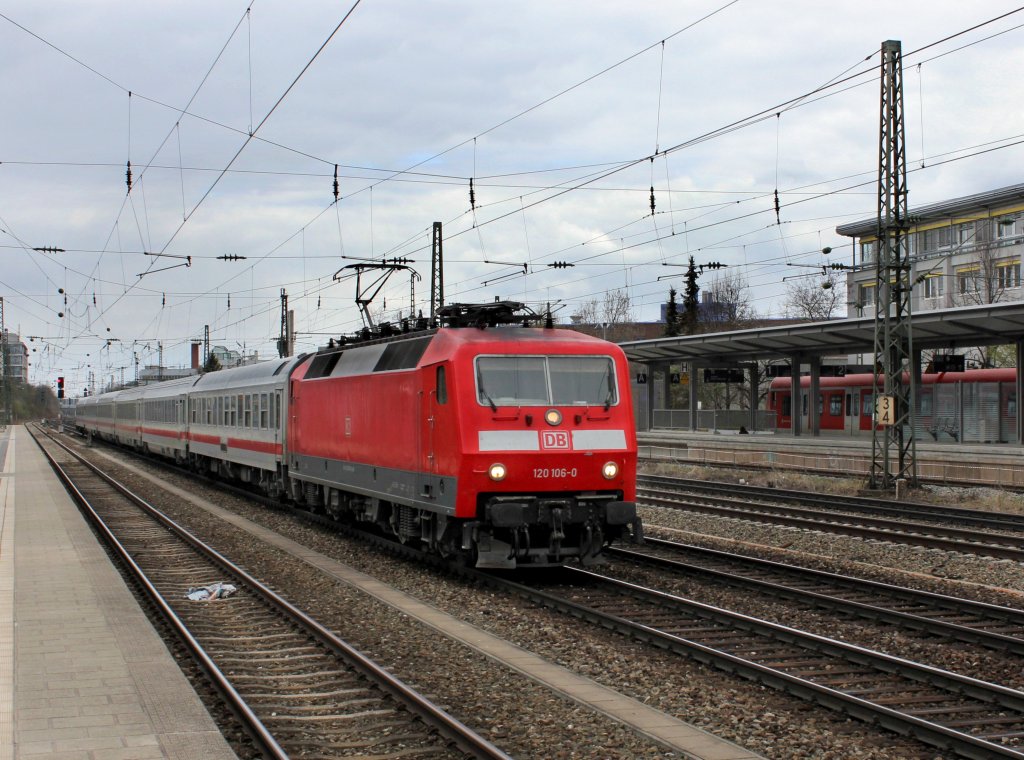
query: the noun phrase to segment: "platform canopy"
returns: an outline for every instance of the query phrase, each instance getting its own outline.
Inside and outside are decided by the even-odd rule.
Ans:
[[[851,354],[872,354],[874,350],[875,321],[874,316],[740,330],[627,342],[620,344],[630,361],[652,364],[688,362],[697,366],[718,367],[768,360],[798,357],[804,359]],[[1024,338],[1024,303],[1014,302],[924,311],[912,316],[912,340],[914,350],[950,349],[986,345],[1012,344]]]

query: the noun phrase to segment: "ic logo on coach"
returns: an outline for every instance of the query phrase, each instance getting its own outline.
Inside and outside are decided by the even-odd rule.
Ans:
[[[547,449],[570,449],[570,441],[568,432],[564,431],[545,431],[541,433],[542,439],[542,448]]]

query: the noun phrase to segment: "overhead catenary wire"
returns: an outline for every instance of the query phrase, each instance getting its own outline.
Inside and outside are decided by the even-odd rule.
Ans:
[[[524,214],[525,217],[525,210],[527,207],[521,202],[520,203],[520,209]],[[520,201],[521,201],[521,197],[520,196]],[[475,175],[475,172],[474,173]]]

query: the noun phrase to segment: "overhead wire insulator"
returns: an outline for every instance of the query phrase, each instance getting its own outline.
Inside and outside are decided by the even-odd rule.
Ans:
[[[474,182],[473,178],[470,178],[469,183],[469,196],[471,207],[471,209],[475,211],[475,197]]]
[[[777,224],[781,225],[780,214],[780,201],[778,192],[777,187],[774,191],[774,206],[777,220]]]
[[[653,184],[650,189],[650,207],[652,217],[655,213],[656,206],[655,201],[654,186],[653,188]]]
[[[574,267],[575,264],[563,261],[556,261],[549,264],[549,267],[558,269]]]
[[[128,192],[130,193],[132,188],[132,173],[130,159],[126,166],[126,183]]]
[[[336,163],[334,166],[333,193],[336,203],[339,199],[339,189],[338,170],[338,166]]]

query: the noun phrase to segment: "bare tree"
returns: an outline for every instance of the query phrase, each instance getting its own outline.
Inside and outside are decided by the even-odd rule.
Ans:
[[[804,278],[788,283],[784,308],[787,316],[817,321],[832,319],[843,296],[843,291],[840,287],[835,273],[826,269],[823,280]]]
[[[602,336],[612,340],[619,338],[626,339],[620,336],[623,332],[623,327],[635,321],[631,299],[628,293],[623,288],[605,292],[603,300],[592,299],[581,304],[572,318],[574,324],[582,325],[600,328]]]
[[[711,284],[705,290],[709,301],[715,304],[715,320],[717,328],[724,330],[739,329],[758,317],[749,299],[747,281],[739,271],[731,271],[726,273],[717,274]]]

